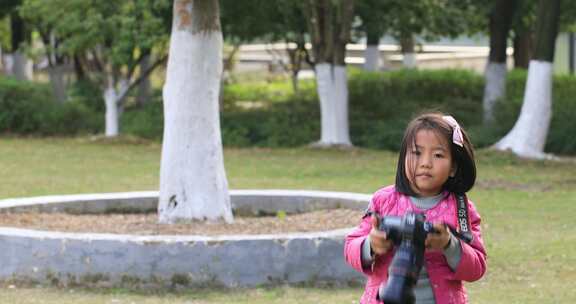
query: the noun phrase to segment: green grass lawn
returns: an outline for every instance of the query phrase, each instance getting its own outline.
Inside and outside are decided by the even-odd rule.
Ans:
[[[573,218],[576,213],[576,162],[521,161],[509,155],[479,150],[477,157],[478,183],[469,194],[483,217],[483,231],[489,257],[487,275],[478,282],[467,284],[471,303],[576,303],[576,293],[573,288],[576,277],[576,229]],[[0,138],[0,198],[60,194],[157,190],[161,147],[158,143],[102,142],[85,138],[73,139],[28,139]],[[231,189],[314,189],[371,193],[379,187],[393,182],[396,166],[396,153],[358,149],[348,151],[328,150],[300,149],[225,149],[226,170]],[[227,290],[201,290],[154,293],[146,293],[142,291],[62,289],[44,287],[22,288],[0,288],[0,302],[5,303],[292,303],[354,303],[360,296],[362,288],[336,289],[281,287],[267,289]]]

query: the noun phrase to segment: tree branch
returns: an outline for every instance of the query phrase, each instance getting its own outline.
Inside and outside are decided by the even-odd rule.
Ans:
[[[128,94],[133,88],[137,86],[145,79],[159,66],[167,61],[168,55],[164,55],[164,56],[160,58],[156,61],[146,70],[142,72],[141,72],[139,77],[129,84],[128,88],[118,97],[118,102],[120,105],[124,102],[123,101]]]

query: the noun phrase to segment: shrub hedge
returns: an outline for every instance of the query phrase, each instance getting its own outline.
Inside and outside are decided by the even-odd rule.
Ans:
[[[436,110],[453,114],[468,131],[477,147],[492,145],[511,128],[516,120],[522,104],[526,75],[526,71],[511,71],[507,81],[507,97],[499,102],[496,109],[496,122],[489,126],[482,125],[482,111],[483,77],[470,71],[458,70],[403,70],[388,72],[367,72],[351,69],[349,75],[349,102],[350,132],[353,143],[358,146],[371,148],[397,150],[406,124],[413,117],[423,111]],[[299,94],[294,94],[288,82],[267,84],[228,84],[223,89],[221,125],[224,146],[245,146],[285,147],[305,145],[320,139],[320,119],[319,106],[313,82],[309,80],[301,82]],[[53,103],[48,86],[28,83],[19,83],[11,79],[0,79],[0,130],[11,133],[48,135],[59,134],[69,135],[84,132],[101,132],[103,117],[101,99],[95,102],[94,94],[88,86],[77,87],[72,102],[62,105]],[[572,135],[576,125],[576,79],[572,76],[556,76],[553,82],[554,92],[553,117],[546,147],[546,151],[562,154],[576,154],[576,138]],[[146,138],[160,139],[162,135],[163,117],[161,94],[155,94],[155,100],[142,108],[127,108],[122,117],[121,132]]]
[[[94,133],[102,129],[101,118],[82,103],[72,101],[64,104],[57,104],[53,98],[50,86],[28,82],[21,82],[11,78],[0,78],[0,132],[5,134],[40,135],[75,135],[83,133]]]

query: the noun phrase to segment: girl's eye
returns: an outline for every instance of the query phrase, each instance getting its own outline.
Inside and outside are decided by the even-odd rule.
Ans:
[[[414,150],[410,152],[415,155],[420,155],[420,151]]]
[[[444,158],[444,155],[442,154],[438,154],[440,153],[434,155],[436,156],[434,157],[439,158]]]

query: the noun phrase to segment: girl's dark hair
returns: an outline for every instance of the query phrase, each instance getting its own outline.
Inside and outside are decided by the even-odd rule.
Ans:
[[[456,171],[454,177],[450,177],[443,186],[443,189],[458,194],[463,194],[472,188],[476,179],[476,170],[473,147],[465,130],[460,127],[463,135],[463,147],[452,142],[453,131],[452,127],[443,119],[444,113],[435,112],[422,114],[411,121],[408,125],[404,134],[398,160],[395,186],[397,191],[404,194],[412,196],[418,196],[411,187],[410,182],[406,174],[405,161],[409,149],[414,146],[417,132],[421,130],[431,130],[440,137],[445,139],[450,145],[451,154],[453,163],[456,167]]]

